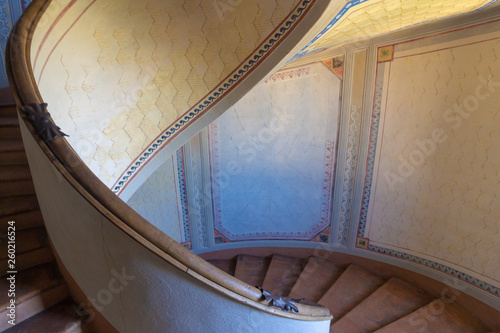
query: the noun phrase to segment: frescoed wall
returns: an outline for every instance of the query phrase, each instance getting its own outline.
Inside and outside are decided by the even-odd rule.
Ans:
[[[264,239],[282,239],[311,240],[329,228],[335,165],[342,80],[323,63],[317,63],[304,67],[280,72],[255,88],[209,127],[210,152],[215,231],[229,241]]]
[[[498,220],[500,213],[500,37],[500,21],[489,24],[481,24],[476,27],[408,42],[385,46],[378,49],[377,77],[368,163],[358,237],[358,247],[401,258],[457,276],[489,292],[500,296],[500,227]]]

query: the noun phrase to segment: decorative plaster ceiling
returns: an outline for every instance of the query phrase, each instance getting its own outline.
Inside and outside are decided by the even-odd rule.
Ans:
[[[440,1],[432,0],[354,0],[347,3],[343,9],[320,34],[303,49],[295,58],[334,46],[391,32],[423,23],[465,13],[483,9],[499,0],[444,0]]]

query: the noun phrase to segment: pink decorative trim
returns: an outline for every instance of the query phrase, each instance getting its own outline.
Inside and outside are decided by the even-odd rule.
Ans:
[[[280,71],[273,75],[268,79],[265,82],[266,84],[272,81],[273,82],[282,81],[286,79],[292,79],[295,77],[301,77],[309,75],[311,68],[309,65],[308,67],[304,67],[298,68],[291,70],[286,70]]]

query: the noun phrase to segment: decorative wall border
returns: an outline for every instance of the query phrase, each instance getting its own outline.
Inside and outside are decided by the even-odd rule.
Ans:
[[[184,160],[184,150],[185,149],[181,148],[176,152],[177,166],[178,180],[181,205],[181,211],[182,227],[183,225],[182,231],[183,239],[181,243],[184,246],[189,249],[192,249],[191,238],[191,234],[188,209],[186,189],[185,173]]]
[[[350,112],[350,119],[348,141],[346,156],[346,162],[345,166],[340,218],[338,228],[336,239],[336,244],[344,246],[347,246],[348,233],[352,204],[352,199],[354,191],[354,186],[356,174],[356,168],[358,159],[359,139],[361,124],[361,107],[352,106]]]
[[[386,63],[379,63],[377,67],[377,75],[375,89],[375,93],[372,116],[372,123],[369,147],[368,161],[367,163],[366,174],[361,211],[358,229],[358,237],[364,237],[365,233],[372,186],[377,144],[378,133],[380,124],[380,118],[382,99],[384,78],[383,74],[385,70]]]
[[[317,0],[302,0],[295,9],[271,35],[269,39],[261,44],[259,48],[250,55],[236,70],[199,102],[197,106],[192,107],[162,134],[156,138],[126,170],[112,188],[113,192],[119,195],[142,167],[146,164],[176,136],[195,120],[208,111],[215,105],[248,75],[259,66],[286,37],[293,31],[295,26],[300,22]]]
[[[368,245],[368,250],[374,252],[381,254],[387,255],[401,259],[428,267],[444,273],[464,281],[479,288],[488,292],[496,296],[500,297],[500,289],[486,282],[480,280],[465,273],[459,271],[455,269],[431,260],[426,259],[413,255],[390,249],[372,245]]]
[[[300,78],[300,77],[309,75],[311,69],[310,65],[305,67],[300,67],[292,70],[286,71],[280,71],[270,77],[269,79],[265,80],[266,84],[271,82],[283,81],[286,79]]]

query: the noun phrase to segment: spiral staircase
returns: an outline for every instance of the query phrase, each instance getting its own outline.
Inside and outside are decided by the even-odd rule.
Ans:
[[[82,332],[82,313],[78,314],[76,305],[69,296],[67,285],[58,270],[45,227],[36,196],[18,124],[17,111],[15,105],[2,105],[0,109],[0,200],[1,234],[6,235],[9,227],[8,221],[15,221],[16,241],[16,257],[15,262],[17,274],[16,281],[16,313],[16,326],[9,325],[8,309],[9,301],[7,292],[2,292],[0,302],[2,310],[1,315],[1,330],[8,332]],[[2,245],[1,264],[1,290],[5,291],[9,290],[7,247],[7,239],[5,235],[1,240]]]
[[[313,256],[302,258],[277,254],[265,257],[241,254],[231,259],[207,260],[214,266],[252,286],[260,286],[271,293],[296,299],[305,298],[307,302],[317,303],[329,309],[333,317],[330,332],[343,333],[371,332],[388,333],[413,332],[446,333],[494,333],[489,328],[464,307],[447,297],[436,298],[426,291],[396,275],[389,278],[381,277],[375,272],[356,264],[340,264]],[[0,207],[2,227],[2,234],[6,235],[9,221],[16,221],[17,281],[18,288],[16,325],[12,327],[8,324],[7,309],[9,301],[5,292],[0,295],[1,313],[0,329],[4,332],[71,333],[93,331],[85,323],[88,315],[70,298],[67,286],[57,267],[35,194],[19,130],[15,105],[5,105],[0,108],[0,176],[1,188]],[[6,244],[5,237],[2,241],[2,271],[1,290],[8,290]]]
[[[37,137],[33,128],[14,104],[6,102],[0,108],[0,209],[2,242],[0,290],[9,290],[6,234],[11,220],[16,222],[16,326],[9,325],[8,308],[10,299],[5,291],[0,296],[1,311],[0,332],[89,332],[140,331],[141,324],[147,322],[149,332],[230,332],[234,318],[251,318],[256,313],[257,323],[251,320],[242,328],[252,332],[275,332],[274,325],[280,326],[279,332],[324,332],[330,325],[330,332],[347,333],[375,332],[498,333],[500,322],[497,311],[470,297],[455,297],[444,291],[444,285],[402,269],[393,269],[388,265],[373,264],[367,259],[359,260],[351,256],[338,255],[331,258],[309,253],[303,254],[300,249],[270,250],[263,254],[253,250],[222,254],[215,252],[196,256],[162,233],[127,206],[91,173],[83,163],[71,163],[79,158],[63,139],[45,143]],[[20,54],[19,59],[7,59],[14,63],[9,74],[15,78],[13,88],[17,106],[40,102],[41,98],[26,67],[29,62],[28,47],[24,44],[32,35],[31,26],[24,23],[17,35],[23,37],[10,54]],[[110,288],[114,270],[125,266],[137,284],[119,294],[117,303],[99,310],[90,297],[103,294],[103,286]],[[304,300],[297,302],[299,313],[291,313],[269,306],[256,286],[278,296]],[[32,7],[31,20],[36,21],[49,2],[35,1],[38,8]],[[197,317],[190,322],[176,322],[176,317]],[[227,325],[218,331],[212,317]],[[242,326],[234,326],[233,331],[241,331]],[[131,314],[140,319],[131,321]]]

